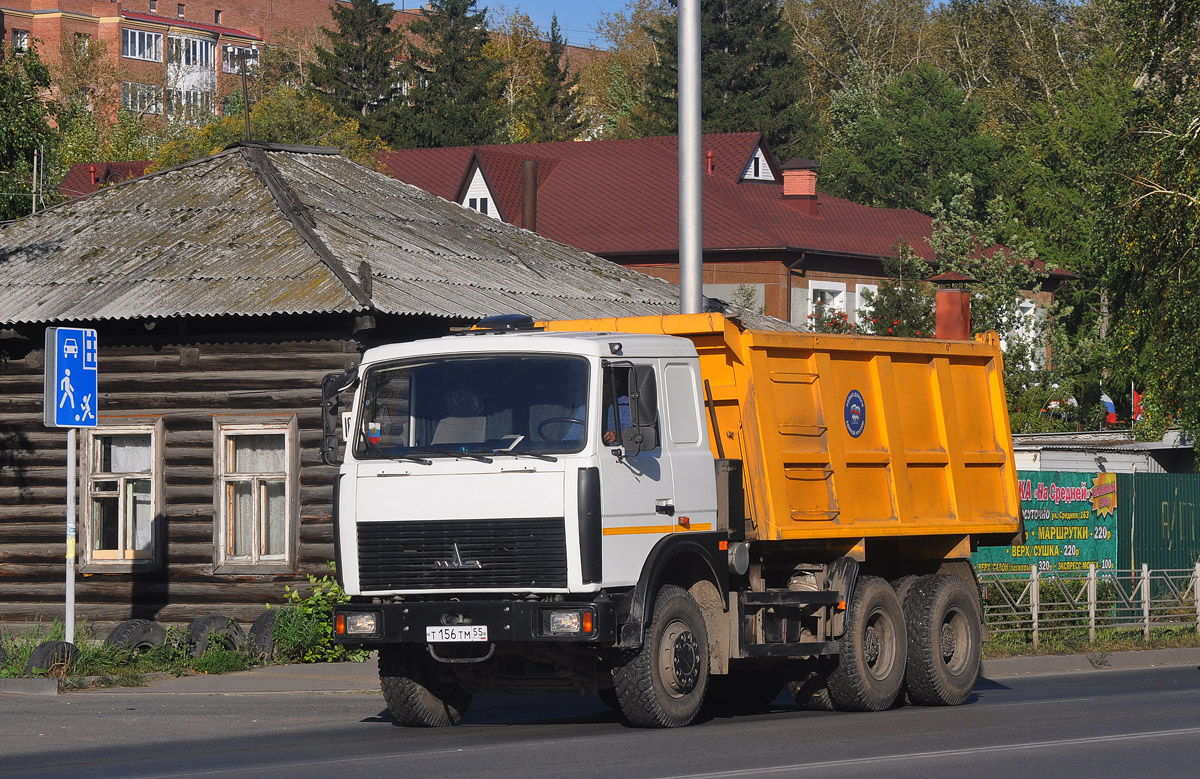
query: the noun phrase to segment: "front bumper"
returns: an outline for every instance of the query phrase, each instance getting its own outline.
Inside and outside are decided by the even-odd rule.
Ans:
[[[612,601],[596,600],[581,602],[551,602],[516,600],[471,600],[467,601],[421,601],[394,603],[351,603],[335,605],[333,611],[335,629],[334,640],[339,643],[368,646],[401,643],[425,644],[427,627],[486,625],[489,643],[572,642],[611,646],[616,635],[617,607]],[[552,634],[548,629],[549,611],[584,610],[591,612],[592,631],[588,633]],[[370,634],[355,634],[339,633],[339,627],[350,623],[352,615],[375,614],[375,631]]]

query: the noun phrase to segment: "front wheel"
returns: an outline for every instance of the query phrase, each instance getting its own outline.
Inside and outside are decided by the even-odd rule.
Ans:
[[[423,646],[409,645],[382,646],[379,652],[379,671],[382,691],[389,710],[401,725],[421,727],[444,727],[458,724],[470,705],[472,694],[460,684],[451,672],[432,659]]]
[[[923,705],[957,705],[966,701],[974,687],[980,664],[981,640],[981,620],[971,586],[960,577],[948,575],[932,575],[921,578],[915,583],[904,602],[910,651],[907,663],[906,686],[911,702]]]
[[[897,700],[904,681],[908,642],[903,610],[894,590],[883,578],[867,576],[858,579],[845,616],[845,631],[840,641],[839,653],[833,668],[828,675],[828,691],[836,708],[847,711],[880,711],[890,708]]]
[[[642,648],[626,655],[614,671],[614,686],[621,711],[630,724],[639,727],[681,727],[690,724],[700,710],[708,684],[709,650],[706,628],[701,610],[689,593],[678,586],[668,585],[661,589],[656,599],[652,618]]]

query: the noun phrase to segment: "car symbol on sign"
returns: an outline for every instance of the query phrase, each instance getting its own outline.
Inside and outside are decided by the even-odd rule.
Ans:
[[[63,352],[64,356],[74,356],[78,354],[78,343],[73,339],[66,339],[63,343]]]

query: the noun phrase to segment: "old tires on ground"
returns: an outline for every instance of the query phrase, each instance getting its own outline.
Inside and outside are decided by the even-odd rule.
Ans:
[[[209,615],[197,618],[189,624],[186,634],[190,654],[194,657],[200,657],[211,648],[236,649],[242,644],[244,634],[240,626],[227,616],[221,615]]]
[[[462,687],[450,669],[432,659],[423,646],[409,645],[386,645],[379,649],[379,671],[382,691],[389,710],[399,723],[406,726],[439,727],[459,724],[472,699],[471,692]]]
[[[248,648],[257,656],[268,661],[274,660],[276,653],[276,648],[274,634],[278,610],[270,609],[262,613],[253,623],[249,633]]]
[[[105,645],[130,650],[136,652],[141,652],[164,643],[166,639],[166,631],[162,626],[152,621],[144,619],[132,619],[120,623],[111,631],[105,640]]]
[[[74,644],[63,641],[45,641],[36,646],[30,655],[24,668],[24,675],[29,676],[36,674],[43,674],[54,677],[61,677],[66,675],[72,665],[78,660],[79,650]]]
[[[840,641],[839,654],[827,676],[829,695],[836,708],[847,711],[880,711],[891,707],[897,699],[904,681],[908,643],[903,610],[894,590],[885,579],[868,576],[858,579],[845,615],[845,631]]]
[[[947,575],[931,575],[919,579],[912,587],[904,603],[909,647],[905,685],[911,702],[924,705],[956,705],[965,701],[973,689],[979,669],[981,640],[980,618],[971,586],[960,577]]]
[[[697,603],[685,589],[668,584],[659,591],[642,647],[625,655],[614,671],[614,684],[622,713],[630,724],[639,727],[680,727],[689,724],[699,712],[707,688],[709,664],[708,638],[702,613]]]

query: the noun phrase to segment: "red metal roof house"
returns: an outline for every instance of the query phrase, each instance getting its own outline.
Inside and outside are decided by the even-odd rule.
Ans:
[[[801,158],[780,166],[760,132],[704,135],[703,235],[705,295],[729,300],[741,285],[740,298],[753,290],[754,302],[768,314],[802,324],[817,301],[842,308],[853,316],[864,289],[876,287],[882,276],[881,259],[896,256],[899,244],[907,243],[921,256],[932,261],[930,217],[915,211],[866,207],[817,191],[817,164]],[[642,139],[386,151],[378,156],[390,175],[447,199],[569,245],[674,282],[678,282],[678,200],[677,139],[673,136]]]

